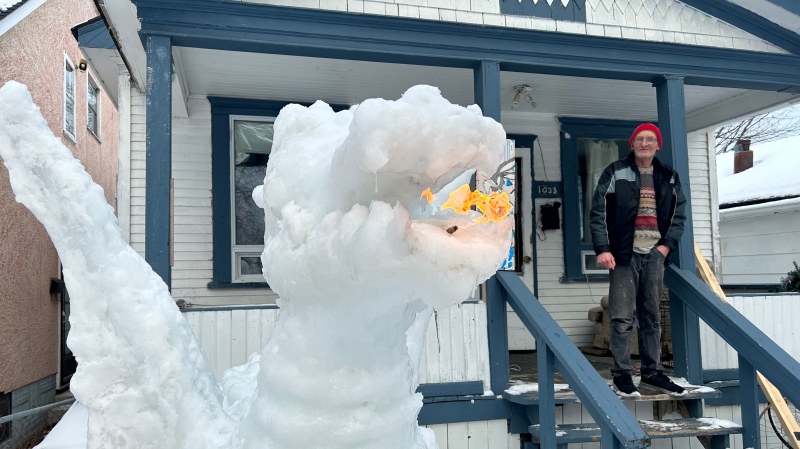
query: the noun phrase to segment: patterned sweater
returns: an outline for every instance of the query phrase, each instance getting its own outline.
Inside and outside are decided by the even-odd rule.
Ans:
[[[639,168],[641,184],[639,206],[637,216],[635,220],[634,239],[633,247],[635,252],[643,254],[648,253],[661,237],[658,228],[656,210],[656,206],[655,191],[653,173],[653,166],[646,168]]]

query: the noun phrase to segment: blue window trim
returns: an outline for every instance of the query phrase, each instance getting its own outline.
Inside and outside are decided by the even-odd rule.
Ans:
[[[210,289],[250,288],[270,288],[266,282],[248,283],[232,283],[231,241],[232,237],[231,223],[230,120],[230,115],[240,115],[270,117],[276,117],[283,107],[293,102],[307,106],[311,103],[217,97],[208,97],[211,107],[212,141],[212,211],[213,233],[213,277],[206,287]],[[338,105],[330,105],[336,111],[347,109],[350,106]]]
[[[500,10],[501,14],[537,17],[558,20],[571,21],[585,23],[586,17],[585,0],[570,0],[566,7],[561,1],[555,1],[551,4],[545,1],[535,3],[531,1],[507,0],[498,0],[500,3]]]
[[[610,139],[627,139],[636,127],[643,122],[563,117],[557,118],[561,124],[561,159],[563,190],[563,226],[564,276],[560,279],[562,283],[581,282],[608,282],[608,275],[598,274],[583,275],[581,268],[581,251],[585,250],[580,241],[580,205],[577,200],[579,196],[578,187],[578,158],[577,139],[587,137]]]
[[[481,60],[498,61],[502,70],[519,72],[591,77],[649,82],[666,73],[682,74],[687,84],[793,92],[800,92],[800,56],[790,55],[552,32],[427,21],[415,19],[276,6],[243,2],[200,0],[134,0],[142,27],[141,34],[154,33],[170,36],[175,46],[329,58],[451,67],[472,68]]]

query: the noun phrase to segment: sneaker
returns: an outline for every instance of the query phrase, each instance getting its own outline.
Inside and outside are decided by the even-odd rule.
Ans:
[[[613,381],[614,385],[619,392],[625,395],[631,395],[639,392],[633,382],[632,378],[630,374],[621,374],[613,377]]]
[[[676,384],[667,376],[662,373],[657,373],[646,376],[642,376],[640,383],[640,386],[650,389],[670,394],[682,395],[685,391],[684,388]]]

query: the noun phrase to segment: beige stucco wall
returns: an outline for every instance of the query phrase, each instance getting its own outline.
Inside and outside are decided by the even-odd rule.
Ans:
[[[115,107],[105,92],[101,93],[101,132],[98,140],[87,128],[87,72],[76,71],[76,143],[63,134],[63,68],[65,52],[76,66],[82,56],[70,28],[97,16],[98,12],[91,0],[49,0],[0,37],[0,85],[11,79],[27,85],[51,128],[82,162],[94,179],[104,188],[107,200],[113,205],[117,170],[118,115]],[[56,372],[58,353],[58,304],[51,300],[49,292],[50,278],[58,276],[58,256],[44,229],[29,211],[15,201],[5,168],[0,168],[0,391],[7,392]]]

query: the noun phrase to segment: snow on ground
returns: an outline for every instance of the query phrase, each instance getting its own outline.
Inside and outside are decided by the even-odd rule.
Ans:
[[[46,437],[43,442],[33,448],[36,449],[87,449],[88,416],[89,418],[88,410],[78,402],[75,402]]]
[[[753,167],[737,174],[733,174],[734,152],[719,154],[716,161],[717,167],[719,205],[731,204],[748,201],[800,195],[800,136],[773,142],[752,146],[754,161]]]
[[[24,86],[10,80],[0,90],[0,153],[17,199],[42,222],[60,255],[72,302],[69,344],[79,364],[71,383],[73,395],[88,411],[88,448],[173,449],[289,449],[325,446],[330,449],[436,449],[434,433],[416,424],[423,397],[415,392],[424,334],[432,311],[462,302],[482,282],[492,276],[509,251],[512,219],[484,224],[482,213],[466,208],[461,215],[432,203],[421,208],[420,193],[429,189],[438,198],[447,198],[469,170],[492,174],[504,160],[505,134],[501,125],[483,116],[476,106],[466,108],[451,104],[432,86],[413,86],[397,101],[371,99],[338,114],[321,101],[307,108],[293,104],[283,109],[275,121],[275,138],[263,186],[253,191],[253,200],[266,211],[264,275],[279,298],[281,310],[273,335],[260,355],[225,376],[220,388],[197,341],[162,280],[124,240],[102,191],[49,127]]]

